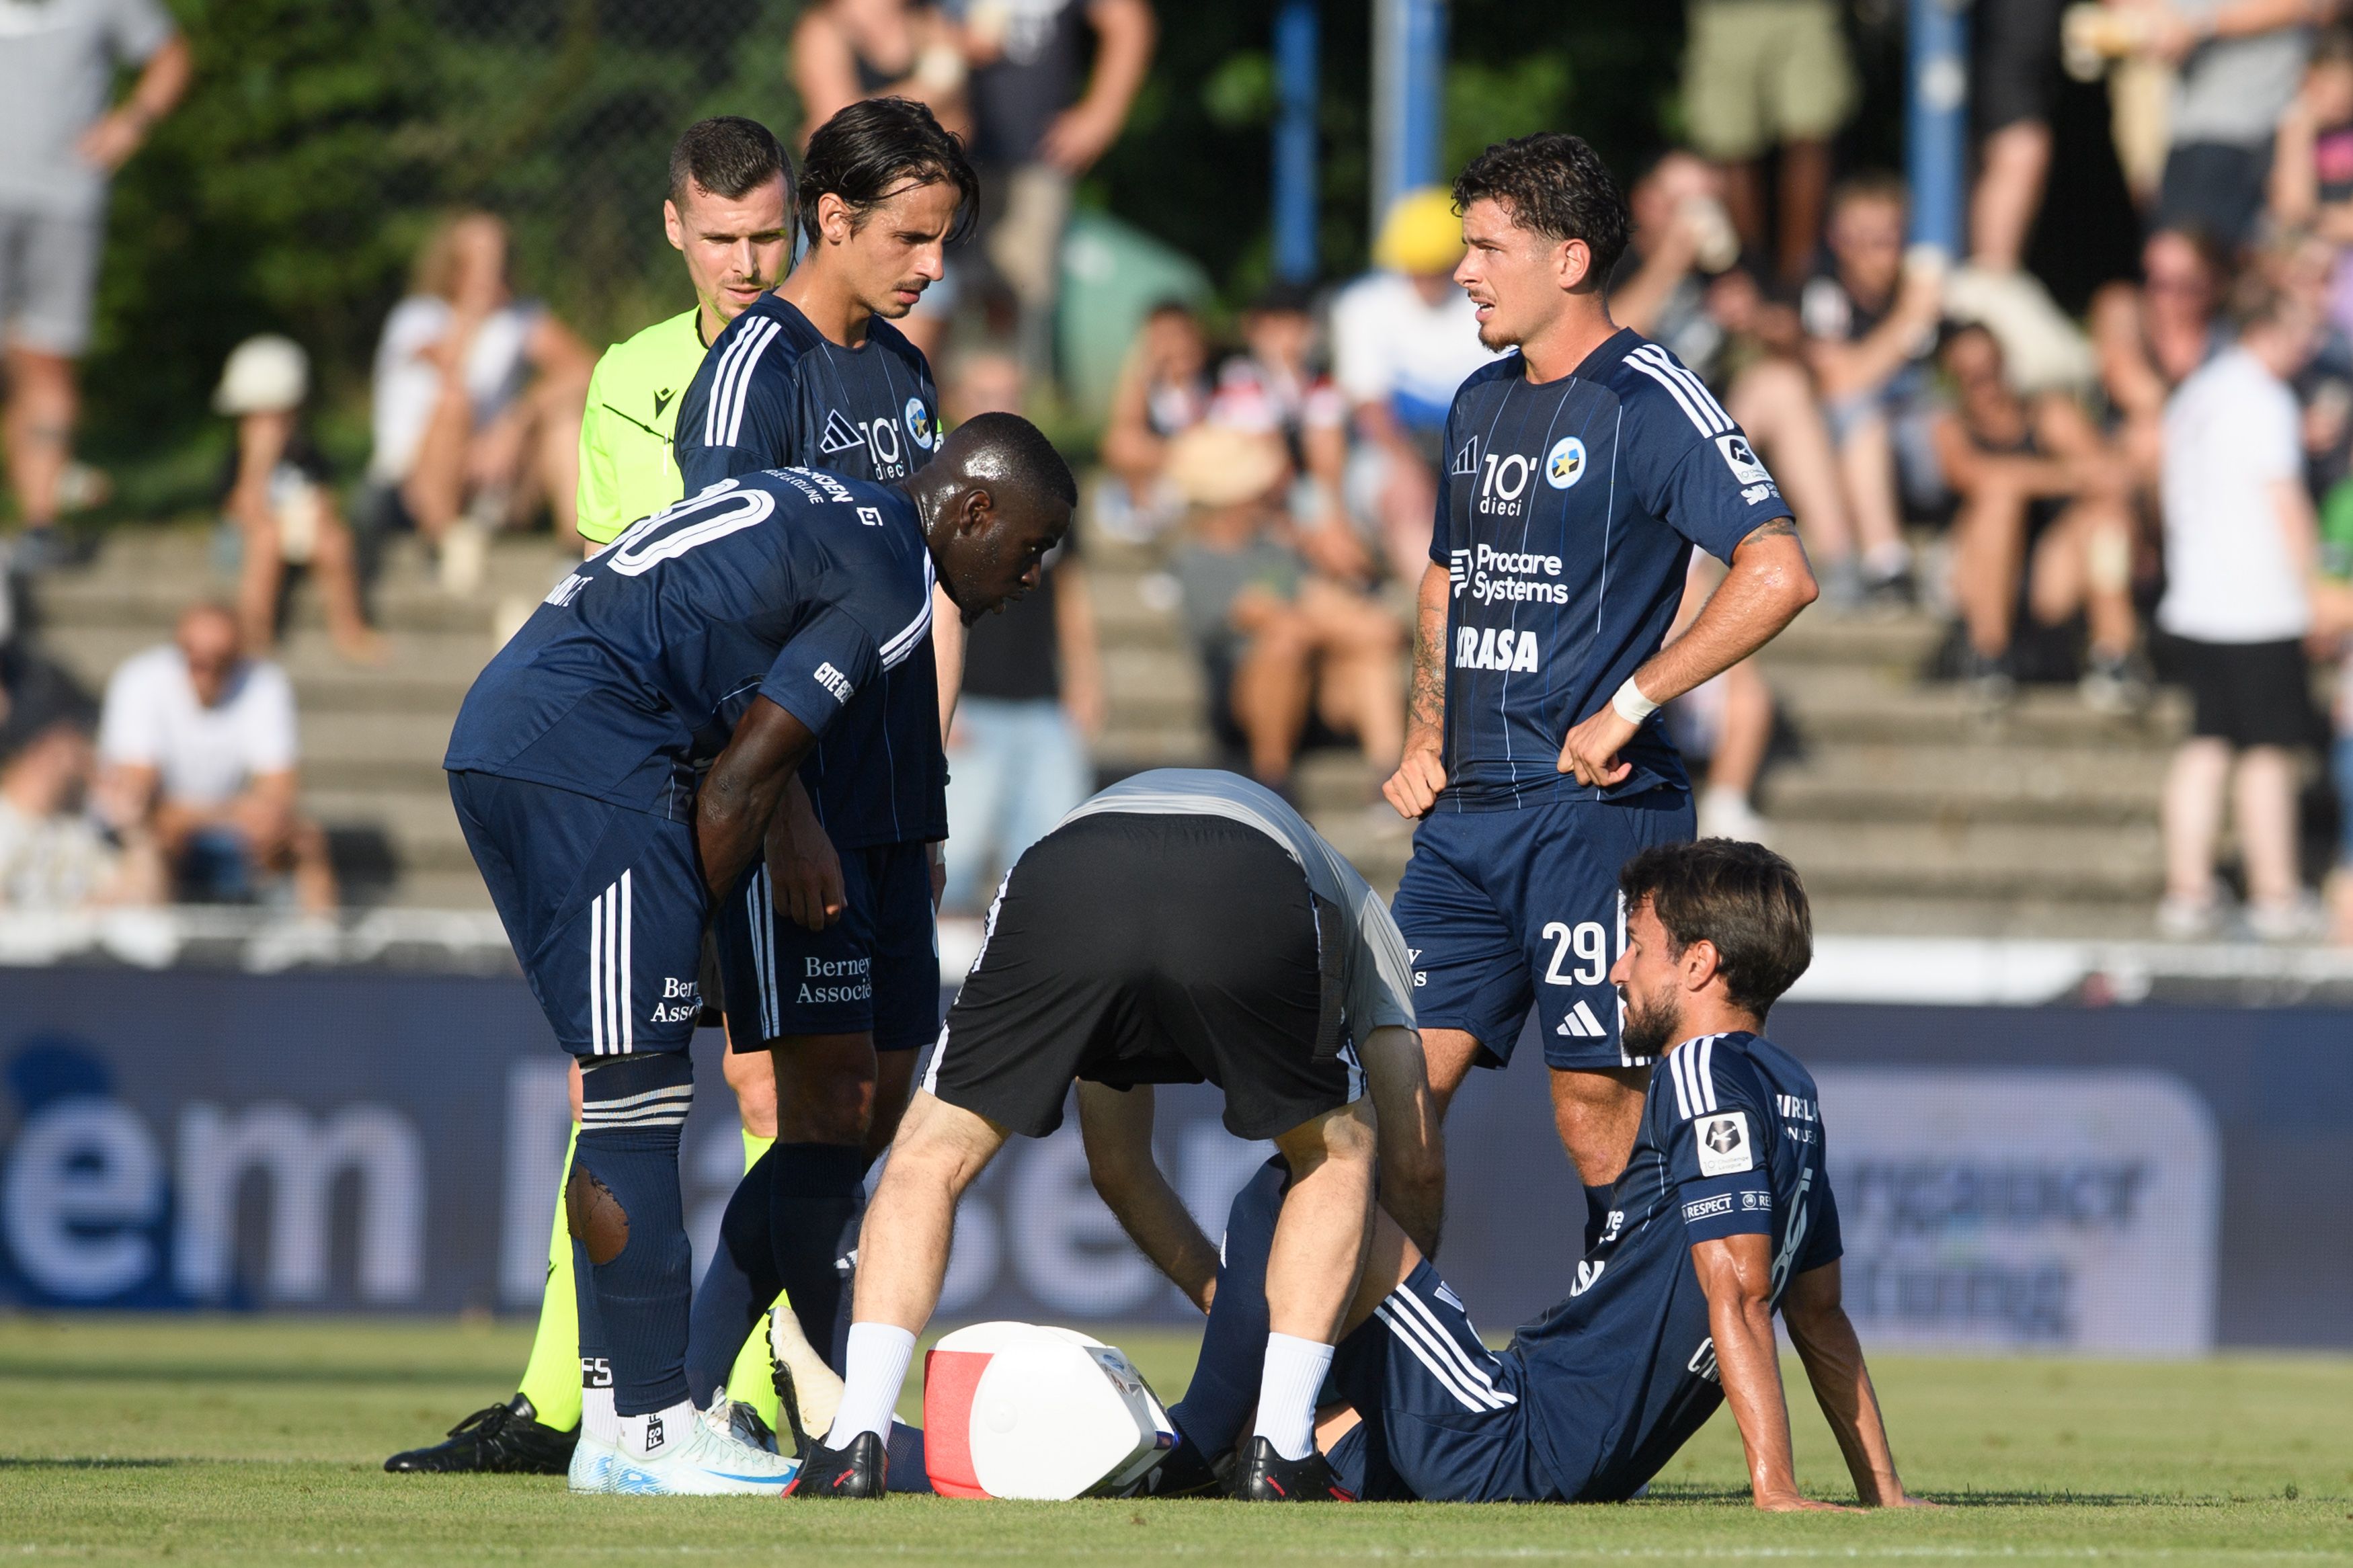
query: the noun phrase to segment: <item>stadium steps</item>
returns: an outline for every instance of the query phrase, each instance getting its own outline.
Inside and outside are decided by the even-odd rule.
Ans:
[[[1839,619],[1809,612],[1771,646],[1761,663],[1781,707],[1788,739],[1759,793],[1776,841],[1806,872],[1824,931],[1917,934],[2145,937],[2161,881],[2157,821],[2162,772],[2184,721],[2179,701],[2167,698],[2143,716],[2105,716],[2087,710],[2070,689],[2027,688],[2007,707],[1989,712],[1959,688],[1922,683],[1918,676],[1945,638],[1944,625],[1928,614]],[[1107,768],[1197,763],[1216,753],[1199,721],[1200,682],[1156,549],[1091,540],[1088,558],[1115,714],[1100,755]],[[1383,890],[1392,889],[1410,851],[1410,829],[1377,803],[1377,780],[1351,753],[1324,751],[1303,758],[1293,794],[1319,828]]]
[[[2183,717],[2169,700],[2140,719],[2093,715],[2066,690],[2030,689],[2006,710],[1989,715],[1955,688],[1922,685],[1916,676],[1944,635],[1930,616],[1838,621],[1810,612],[1770,647],[1762,662],[1795,742],[1770,768],[1761,796],[1776,841],[1806,871],[1824,931],[1898,934],[2145,937],[2159,879],[2156,823],[2159,780]],[[478,910],[488,902],[450,811],[438,761],[463,691],[494,647],[494,629],[526,615],[566,562],[549,539],[504,539],[492,550],[483,590],[462,599],[442,595],[410,542],[392,551],[375,601],[390,655],[379,669],[348,665],[329,648],[311,588],[297,588],[282,658],[296,683],[303,724],[305,805],[332,831],[353,902]],[[1095,758],[1105,775],[1219,760],[1203,717],[1205,691],[1158,549],[1093,537],[1084,558],[1104,650],[1111,713]],[[186,603],[234,588],[216,569],[207,530],[118,531],[91,571],[44,580],[36,593],[41,645],[97,692],[120,659],[164,638]],[[1315,752],[1303,759],[1293,793],[1318,826],[1385,891],[1392,889],[1410,849],[1410,829],[1378,803],[1376,778],[1348,752]]]
[[[440,763],[454,715],[471,680],[495,647],[495,629],[520,620],[560,575],[567,558],[546,536],[501,539],[491,552],[481,590],[458,598],[441,593],[413,542],[398,541],[389,552],[372,603],[387,650],[381,667],[356,667],[332,651],[311,585],[297,584],[280,658],[295,683],[301,728],[304,807],[330,831],[349,903],[436,909],[487,909],[488,900],[453,816]],[[166,638],[180,611],[193,601],[232,595],[235,584],[216,565],[209,531],[199,529],[123,530],[111,532],[92,570],[42,580],[34,604],[40,646],[97,694],[121,659]]]

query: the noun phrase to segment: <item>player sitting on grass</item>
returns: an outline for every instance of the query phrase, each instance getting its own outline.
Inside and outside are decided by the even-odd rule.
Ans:
[[[785,785],[835,717],[920,646],[932,620],[934,574],[964,616],[986,613],[1037,584],[1042,557],[1066,531],[1077,489],[1067,465],[1032,425],[1007,414],[970,421],[909,481],[884,488],[802,469],[759,472],[717,485],[639,522],[561,583],[480,676],[462,706],[445,762],[461,827],[534,993],[562,1044],[584,1067],[583,1120],[565,1199],[578,1284],[585,1422],[569,1469],[575,1489],[681,1493],[781,1489],[794,1465],[732,1435],[723,1414],[696,1409],[685,1376],[691,1268],[678,1174],[678,1145],[693,1092],[687,1047],[699,1017],[702,939],[713,905],[756,857]]]
[[[1657,1057],[1639,1138],[1611,1200],[1600,1241],[1577,1264],[1568,1298],[1525,1327],[1500,1355],[1482,1343],[1461,1300],[1408,1237],[1380,1215],[1330,1384],[1345,1404],[1325,1408],[1316,1436],[1330,1466],[1326,1496],[1474,1501],[1609,1501],[1635,1496],[1727,1398],[1741,1434],[1757,1507],[1776,1511],[1828,1508],[1798,1491],[1772,1317],[1778,1310],[1866,1505],[1912,1505],[1898,1477],[1864,1358],[1841,1302],[1839,1211],[1828,1182],[1817,1089],[1804,1067],[1759,1034],[1770,1005],[1807,967],[1812,952],[1808,900],[1794,868],[1761,846],[1714,839],[1645,849],[1621,870],[1630,942],[1611,974],[1625,1001],[1628,1049]],[[1210,1460],[1232,1447],[1260,1382],[1254,1365],[1265,1325],[1262,1277],[1285,1173],[1272,1162],[1236,1198],[1199,1365],[1174,1416],[1185,1437],[1143,1489],[1163,1494],[1208,1489]]]
[[[953,1008],[860,1231],[855,1303],[840,1409],[791,1489],[798,1498],[879,1497],[887,1479],[886,1433],[919,1333],[937,1304],[957,1198],[1014,1132],[1042,1138],[1060,1126],[1071,1085],[1130,1091],[1153,1083],[1215,1081],[1225,1092],[1225,1125],[1239,1137],[1272,1139],[1292,1183],[1271,1236],[1259,1294],[1261,1379],[1253,1441],[1234,1490],[1241,1499],[1285,1498],[1302,1468],[1322,1469],[1311,1446],[1314,1403],[1362,1258],[1374,1202],[1375,1125],[1367,1082],[1392,1141],[1434,1127],[1413,1026],[1409,958],[1384,905],[1349,865],[1272,791],[1228,773],[1160,769],[1101,792],[1018,858],[996,897],[983,950]],[[1153,1184],[1103,1185],[1115,1214],[1170,1277],[1205,1303],[1217,1257],[1155,1170]],[[1150,1165],[1148,1113],[1128,1142]],[[1398,1168],[1415,1168],[1436,1151],[1398,1147]],[[1187,1243],[1180,1258],[1165,1243],[1178,1235]]]

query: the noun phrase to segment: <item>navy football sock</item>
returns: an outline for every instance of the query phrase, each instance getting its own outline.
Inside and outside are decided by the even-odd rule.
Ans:
[[[934,1490],[927,1476],[923,1429],[893,1420],[885,1441],[888,1458],[887,1489],[892,1493],[932,1494]]]
[[[769,1154],[765,1153],[742,1177],[723,1215],[717,1247],[693,1298],[685,1371],[691,1396],[698,1407],[707,1407],[714,1392],[730,1378],[748,1331],[779,1291],[771,1243]],[[741,1398],[744,1389],[730,1391]]]
[[[1288,1164],[1278,1155],[1269,1160],[1238,1194],[1229,1210],[1216,1290],[1197,1364],[1184,1398],[1168,1412],[1182,1436],[1212,1460],[1234,1448],[1258,1401],[1270,1325],[1265,1280],[1275,1226],[1289,1181]]]
[[[832,1352],[828,1360],[838,1373],[843,1367],[837,1341],[837,1317],[847,1313],[845,1274],[837,1268],[846,1232],[854,1240],[853,1226],[862,1201],[863,1151],[853,1145],[779,1142],[770,1150],[770,1240],[776,1273],[809,1344]]]
[[[681,1132],[691,1101],[691,1064],[682,1052],[585,1065],[583,1124],[566,1197],[570,1228],[584,1246],[612,1369],[616,1412],[626,1416],[662,1410],[689,1397],[684,1365],[689,1327],[691,1254],[683,1222],[678,1165]]]
[[[606,1337],[593,1275],[584,1244],[575,1237],[571,1241],[574,1285],[577,1321],[577,1340],[581,1381],[584,1395],[582,1434],[607,1443],[612,1439],[609,1428],[610,1409],[604,1410],[601,1421],[596,1409],[599,1397],[609,1403],[612,1386],[609,1344]]]
[[[1583,1235],[1583,1252],[1589,1253],[1599,1241],[1604,1232],[1615,1188],[1615,1184],[1598,1186],[1589,1185],[1582,1187],[1586,1206],[1586,1217]]]

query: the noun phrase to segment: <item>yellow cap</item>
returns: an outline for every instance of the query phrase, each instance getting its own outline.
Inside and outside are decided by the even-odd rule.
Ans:
[[[1404,194],[1390,206],[1374,247],[1374,259],[1378,267],[1414,275],[1451,274],[1465,252],[1460,219],[1454,209],[1451,193],[1441,187],[1426,187]]]

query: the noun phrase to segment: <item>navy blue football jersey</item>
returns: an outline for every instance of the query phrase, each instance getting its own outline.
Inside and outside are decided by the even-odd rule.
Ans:
[[[678,462],[689,493],[720,479],[773,468],[801,467],[876,482],[901,480],[929,460],[940,439],[937,392],[923,355],[891,323],[873,318],[863,347],[854,350],[829,342],[795,305],[768,293],[737,317],[712,345],[681,404],[674,440]],[[940,743],[936,668],[927,637],[919,655],[887,674],[873,700],[859,703],[827,736],[802,773],[817,810],[837,848],[945,838],[945,759]]]
[[[1437,810],[1486,810],[1564,799],[1617,798],[1689,781],[1657,714],[1620,754],[1633,771],[1617,786],[1588,787],[1556,768],[1567,732],[1607,704],[1620,685],[1659,648],[1681,603],[1691,545],[1727,561],[1749,531],[1790,511],[1742,433],[1697,378],[1662,347],[1622,329],[1564,378],[1534,385],[1516,353],[1475,374],[1458,390],[1448,421],[1431,560],[1450,572],[1444,757],[1449,781]]]
[[[1734,1033],[1700,1037],[1679,1045],[1653,1067],[1642,1125],[1627,1168],[1615,1185],[1604,1237],[1577,1266],[1571,1296],[1516,1334],[1534,1444],[1565,1499],[1599,1501],[1627,1498],[1651,1479],[1714,1412],[1721,1399],[1707,1302],[1689,1254],[1695,1243],[1751,1233],[1770,1237],[1773,1305],[1778,1307],[1791,1277],[1833,1262],[1842,1256],[1837,1209],[1828,1181],[1817,1089],[1809,1071],[1792,1057],[1759,1036]]]
[[[822,738],[861,690],[908,661],[929,637],[934,571],[913,503],[901,489],[845,481],[823,472],[782,469],[726,480],[638,522],[563,580],[477,678],[457,718],[444,766],[536,782],[643,810],[677,816],[691,790],[693,770],[721,752],[754,695],[769,697]]]

